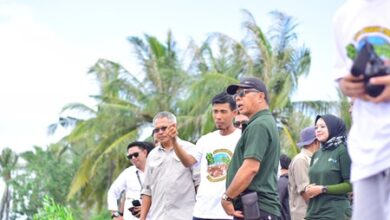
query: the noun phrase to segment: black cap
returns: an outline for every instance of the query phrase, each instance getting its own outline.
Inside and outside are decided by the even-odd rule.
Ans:
[[[227,89],[227,93],[231,95],[234,95],[236,92],[238,88],[252,88],[264,93],[265,95],[265,99],[268,103],[268,93],[265,84],[259,79],[253,77],[249,77],[247,78],[243,78],[240,82],[239,84],[233,84],[228,86]]]

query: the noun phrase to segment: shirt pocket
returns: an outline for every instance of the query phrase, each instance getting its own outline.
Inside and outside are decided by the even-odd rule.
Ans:
[[[173,172],[176,177],[181,177],[179,176],[185,175],[185,172],[191,172],[190,168],[186,168],[182,163],[181,161],[175,153],[173,156],[172,164],[173,168]]]
[[[155,177],[150,179],[151,182],[155,182],[155,181],[159,175],[159,174],[161,171],[163,166],[164,158],[162,157],[155,157],[157,158],[153,158],[153,160],[149,160],[148,163],[149,163],[148,168],[149,166],[150,172],[149,170],[151,176],[153,177]]]
[[[153,158],[153,160],[149,160],[148,163],[149,161],[149,167],[154,168],[160,167],[163,162],[164,158],[162,157],[155,157],[157,158]]]

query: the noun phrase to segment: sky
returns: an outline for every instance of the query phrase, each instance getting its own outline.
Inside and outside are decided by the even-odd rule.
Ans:
[[[299,89],[293,99],[300,100],[329,100],[335,98],[334,84],[331,78],[333,43],[331,26],[333,14],[345,0],[320,1],[316,0],[274,0],[270,1],[260,0],[199,0],[195,1],[183,0],[144,0],[140,1],[128,0],[56,0],[0,0],[0,149],[8,147],[17,152],[28,150],[35,146],[43,147],[60,139],[67,131],[60,131],[54,136],[47,136],[47,126],[58,121],[62,107],[69,103],[80,102],[91,106],[95,104],[89,96],[97,93],[95,80],[87,74],[88,70],[100,57],[118,62],[133,74],[141,74],[140,68],[136,65],[131,47],[126,38],[130,36],[142,36],[146,33],[164,41],[168,30],[172,30],[174,38],[178,41],[179,48],[184,48],[191,39],[199,43],[206,39],[209,33],[220,32],[239,40],[245,35],[241,23],[245,20],[241,9],[246,9],[251,12],[262,29],[267,31],[272,21],[269,12],[276,10],[283,12],[295,18],[298,25],[296,29],[300,43],[311,49],[312,61],[309,77],[299,80]]]

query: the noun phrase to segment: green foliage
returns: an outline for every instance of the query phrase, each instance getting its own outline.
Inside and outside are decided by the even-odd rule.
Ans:
[[[131,35],[128,39],[134,50],[135,57],[143,71],[141,75],[136,75],[119,64],[108,60],[100,59],[90,69],[89,73],[95,77],[99,87],[99,93],[92,96],[96,101],[96,106],[90,107],[80,103],[73,103],[64,107],[63,111],[78,111],[90,115],[88,119],[73,117],[60,118],[59,122],[49,126],[49,131],[54,132],[58,126],[73,128],[70,134],[61,140],[59,152],[69,154],[66,160],[51,153],[36,148],[36,153],[29,152],[24,154],[27,164],[15,182],[17,210],[29,216],[42,206],[41,197],[46,194],[51,195],[55,201],[65,205],[65,193],[72,207],[73,198],[86,209],[101,212],[105,205],[106,191],[114,179],[129,164],[124,156],[126,147],[129,142],[139,139],[145,128],[150,127],[155,113],[168,110],[178,116],[179,137],[194,142],[202,135],[215,129],[211,113],[210,101],[213,96],[225,89],[227,85],[237,82],[241,77],[255,76],[261,78],[269,88],[270,107],[280,130],[282,151],[291,156],[295,155],[299,150],[296,146],[300,130],[310,123],[313,114],[337,108],[335,102],[292,102],[291,97],[297,89],[299,77],[307,76],[310,65],[310,49],[297,45],[296,22],[292,17],[280,12],[271,12],[274,23],[266,35],[264,30],[258,26],[254,18],[249,11],[243,11],[246,17],[242,24],[247,34],[241,41],[237,41],[221,33],[210,34],[209,38],[199,46],[191,42],[186,53],[180,53],[173,36],[172,32],[168,32],[166,41],[162,42],[154,36],[144,34],[143,38]],[[208,164],[214,163],[214,158],[207,154]],[[62,168],[55,160],[61,161]],[[42,158],[50,162],[38,161]]]
[[[44,196],[43,201],[43,208],[39,209],[37,214],[34,214],[33,219],[34,220],[72,220],[76,219],[74,218],[70,209],[54,202],[54,200],[48,196]]]
[[[111,212],[107,210],[102,210],[101,212],[95,215],[91,216],[90,220],[106,220],[111,219]]]
[[[5,183],[4,191],[1,198],[0,211],[0,219],[9,219],[10,207],[11,194],[10,189],[10,183],[12,180],[12,175],[11,175],[15,170],[17,166],[18,156],[18,155],[9,148],[4,148],[1,153],[0,158],[0,170],[1,176],[3,180]]]
[[[13,197],[13,211],[15,215],[25,215],[30,218],[44,205],[42,198],[46,195],[50,196],[56,203],[63,204],[68,204],[75,209],[74,213],[78,213],[79,206],[77,206],[75,200],[67,201],[66,198],[71,181],[79,164],[77,155],[72,154],[68,151],[64,152],[60,150],[63,148],[59,143],[55,145],[51,145],[45,150],[39,147],[35,146],[33,151],[28,151],[21,154],[20,157],[26,162],[19,167],[17,176],[11,182]]]

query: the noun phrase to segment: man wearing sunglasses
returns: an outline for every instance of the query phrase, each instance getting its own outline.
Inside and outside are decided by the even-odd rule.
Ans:
[[[188,220],[192,219],[192,213],[195,202],[195,187],[199,182],[199,173],[194,171],[192,167],[196,167],[198,155],[199,153],[192,143],[182,140],[178,137],[176,116],[169,112],[161,112],[156,114],[153,120],[153,127],[154,125],[153,135],[158,144],[154,150],[150,154],[147,160],[144,184],[142,191],[142,196],[141,219],[156,220]]]
[[[144,177],[144,173],[146,160],[148,153],[154,148],[154,144],[147,142],[142,142],[137,141],[130,143],[127,147],[127,157],[133,166],[126,168],[116,179],[109,188],[107,198],[108,208],[111,212],[113,220],[134,220],[139,218],[140,207],[134,207],[133,209],[132,201],[139,200],[140,198],[142,185]],[[120,198],[123,191],[125,191],[125,195],[124,210],[119,210],[117,202]],[[133,212],[132,214],[129,210],[129,208],[132,208]],[[135,216],[131,215],[134,214]]]
[[[256,78],[245,78],[238,84],[228,85],[227,92],[234,96],[239,112],[250,119],[236,147],[227,172],[226,185],[226,190],[222,197],[222,205],[226,213],[234,217],[234,219],[247,219],[274,220],[280,218],[280,205],[277,190],[277,176],[280,153],[279,135],[275,120],[269,110],[269,99],[266,87],[262,81]],[[254,206],[253,201],[257,202]]]
[[[245,129],[247,124],[249,120],[247,116],[239,113],[240,112],[238,112],[234,119],[234,124],[233,122],[234,127],[238,128],[242,130],[244,130]]]

